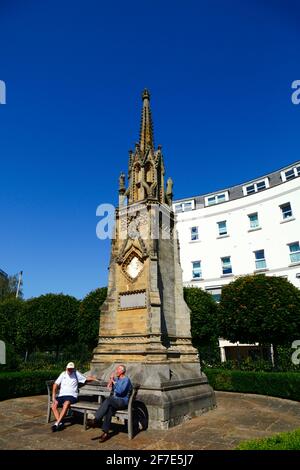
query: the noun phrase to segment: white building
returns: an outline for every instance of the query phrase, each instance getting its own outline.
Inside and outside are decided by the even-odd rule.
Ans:
[[[232,281],[238,276],[256,273],[285,277],[298,288],[300,287],[300,160],[289,166],[236,186],[200,196],[191,197],[175,201],[173,206],[177,217],[177,227],[180,245],[180,254],[184,285],[200,287],[209,292],[218,300],[221,293],[222,286]]]

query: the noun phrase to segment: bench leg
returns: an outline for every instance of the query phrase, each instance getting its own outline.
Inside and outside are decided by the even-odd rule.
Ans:
[[[133,422],[131,413],[129,413],[128,418],[128,423],[127,421],[128,427],[128,438],[131,439],[133,438]]]
[[[51,419],[51,414],[52,410],[51,408],[51,404],[49,401],[48,405],[47,414],[46,423],[49,423]]]
[[[87,430],[87,410],[84,410],[84,421],[83,419],[84,430]]]

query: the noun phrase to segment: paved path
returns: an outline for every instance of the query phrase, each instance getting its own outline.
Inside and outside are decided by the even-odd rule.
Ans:
[[[50,424],[45,424],[47,396],[42,396],[18,398],[0,402],[0,449],[28,450],[33,449],[47,450],[58,449],[69,449],[92,450],[98,449],[115,450],[202,450],[216,450],[233,449],[241,440],[269,436],[278,432],[293,430],[300,427],[300,403],[287,400],[256,395],[222,392],[216,392],[218,408],[166,431],[149,430],[141,432],[130,441],[120,425],[115,425],[115,430],[122,431],[113,435],[111,439],[101,444],[97,438],[100,434],[99,429],[91,429],[84,431],[83,426],[79,424],[68,425],[62,432],[52,433]]]

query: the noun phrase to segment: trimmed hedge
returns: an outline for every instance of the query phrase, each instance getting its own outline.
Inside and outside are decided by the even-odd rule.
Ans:
[[[46,394],[47,392],[45,381],[48,380],[56,379],[62,370],[50,370],[48,371],[44,370],[41,371],[4,372],[0,373],[0,401],[23,396],[29,396]]]
[[[257,439],[242,442],[237,446],[237,450],[300,450],[300,429],[291,432],[281,433],[276,435],[269,438]]]
[[[209,384],[216,390],[228,391],[244,393],[249,393],[265,395],[300,401],[300,374],[296,372],[258,372],[233,370],[211,369],[206,368],[204,371],[208,378]]]

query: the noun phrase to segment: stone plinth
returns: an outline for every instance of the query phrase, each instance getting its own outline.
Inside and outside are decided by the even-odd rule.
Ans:
[[[167,362],[164,364],[154,364],[132,363],[127,364],[128,375],[134,384],[140,384],[137,399],[146,405],[149,416],[149,429],[167,429],[216,407],[215,393],[208,383],[206,375],[200,372],[199,364],[170,364]],[[115,367],[115,364],[107,368],[105,364],[93,366],[92,372],[100,376],[106,381]]]

